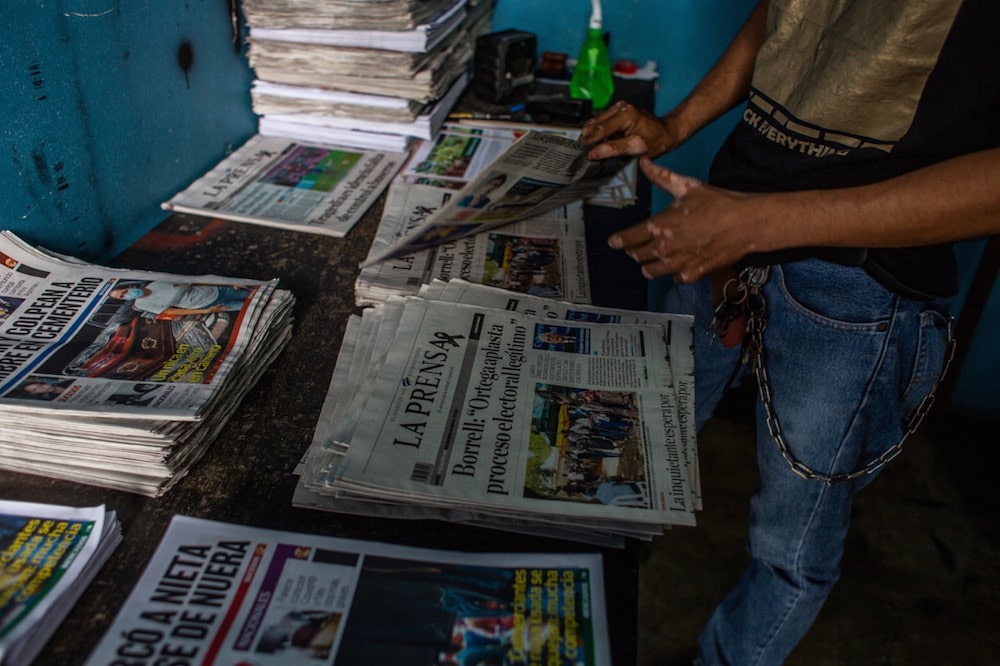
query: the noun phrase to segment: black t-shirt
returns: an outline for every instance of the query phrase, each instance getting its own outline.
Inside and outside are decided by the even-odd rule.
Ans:
[[[715,158],[709,179],[715,184],[739,191],[758,192],[848,187],[884,180],[956,156],[1000,146],[1000,46],[995,37],[1000,20],[1000,0],[950,0],[877,2],[873,0],[771,0],[767,37],[759,53],[748,104],[742,118]],[[955,261],[951,244],[900,249],[805,248],[748,257],[749,263],[778,263],[810,256],[862,267],[883,284],[904,296],[925,299],[951,296],[957,291]]]

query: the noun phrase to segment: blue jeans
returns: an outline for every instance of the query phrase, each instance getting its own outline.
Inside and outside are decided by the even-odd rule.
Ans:
[[[773,407],[793,457],[824,475],[852,472],[894,446],[903,437],[911,415],[941,375],[947,342],[947,302],[924,303],[898,297],[858,269],[812,259],[774,267],[764,290],[767,324],[764,336],[764,359]],[[875,473],[847,483],[831,485],[802,478],[791,471],[769,432],[759,396],[756,411],[760,486],[751,500],[748,550],[752,561],[739,581],[713,613],[699,640],[700,659],[703,664],[781,664],[808,630],[838,577],[854,494],[873,480]],[[712,317],[710,288],[707,281],[673,288],[666,296],[667,310],[695,314],[696,421],[699,429],[711,415],[726,388],[743,380],[749,370],[739,364],[739,349],[727,349],[702,334]]]

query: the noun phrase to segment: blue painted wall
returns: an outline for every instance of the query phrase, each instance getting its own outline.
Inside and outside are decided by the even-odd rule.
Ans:
[[[143,1],[99,0],[17,0],[0,4],[0,108],[2,147],[0,177],[5,193],[0,199],[0,224],[39,245],[99,262],[123,250],[164,217],[159,205],[255,132],[256,124],[249,100],[250,73],[244,58],[233,45],[228,0]]]

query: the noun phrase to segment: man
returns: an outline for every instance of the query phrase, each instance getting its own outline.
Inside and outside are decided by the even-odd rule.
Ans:
[[[781,664],[811,625],[837,578],[854,495],[895,455],[941,375],[950,338],[949,299],[957,289],[951,242],[1000,232],[1000,67],[990,29],[1000,18],[1000,4],[992,0],[869,2],[846,0],[761,0],[719,61],[681,104],[660,119],[619,103],[587,124],[581,138],[593,143],[592,160],[623,154],[639,155],[644,174],[675,197],[671,207],[611,237],[608,243],[629,253],[649,279],[671,274],[677,285],[668,292],[668,309],[695,313],[697,327],[706,330],[716,313],[715,336],[696,336],[697,427],[708,419],[724,391],[753,370],[761,387],[757,408],[759,487],[751,502],[748,570],[714,612],[699,639],[698,664]],[[742,117],[714,160],[708,185],[652,163],[741,102],[748,103]]]

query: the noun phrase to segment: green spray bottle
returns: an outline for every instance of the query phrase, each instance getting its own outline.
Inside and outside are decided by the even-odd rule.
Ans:
[[[592,0],[592,10],[586,39],[581,49],[571,77],[570,88],[571,97],[577,99],[590,99],[595,109],[605,108],[611,98],[614,88],[610,61],[606,44],[604,40],[602,26],[602,13],[600,0]]]

